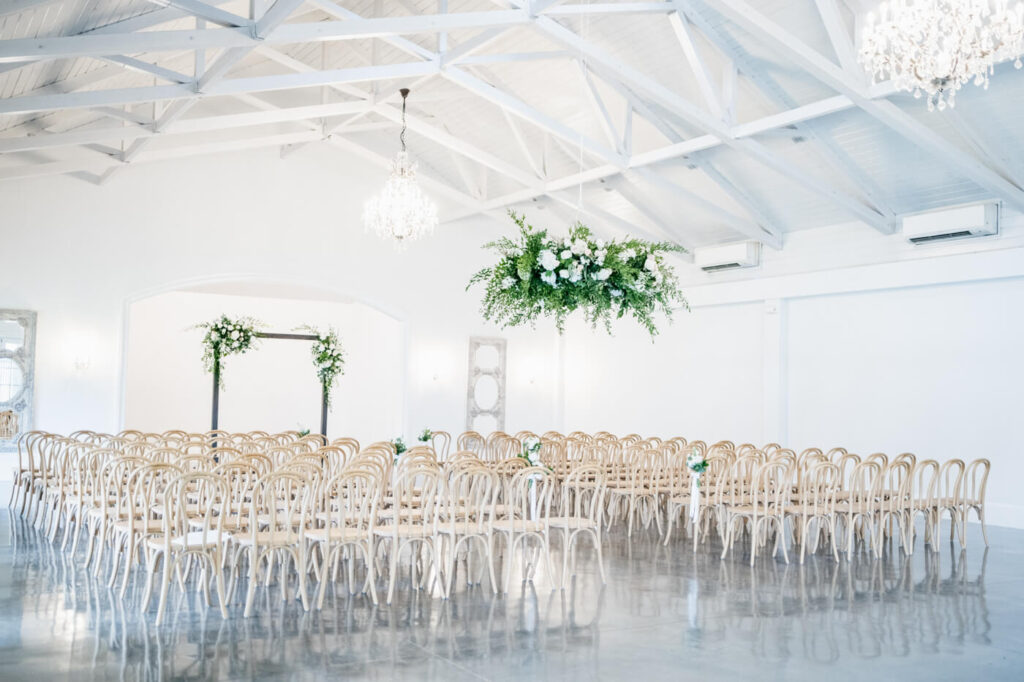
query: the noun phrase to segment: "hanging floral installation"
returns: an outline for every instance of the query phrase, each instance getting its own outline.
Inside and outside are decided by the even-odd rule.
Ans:
[[[324,401],[329,407],[331,400],[331,391],[336,383],[338,376],[344,374],[344,352],[336,330],[331,328],[325,333],[312,326],[303,326],[298,329],[307,332],[317,337],[312,346],[311,352],[318,378],[321,384]]]
[[[192,328],[207,330],[202,340],[203,354],[202,358],[206,371],[213,373],[219,386],[222,382],[220,378],[221,363],[226,356],[243,354],[254,347],[261,323],[249,317],[233,319],[223,315],[213,322],[197,324]]]
[[[526,223],[524,216],[510,210],[509,215],[519,228],[519,239],[503,238],[483,246],[500,254],[499,263],[474,274],[467,289],[480,282],[486,286],[481,311],[485,319],[506,327],[533,324],[541,317],[554,317],[559,333],[563,333],[566,317],[580,309],[593,328],[600,322],[610,334],[612,320],[630,314],[653,336],[659,333],[653,317],[659,308],[670,321],[673,306],[688,308],[673,269],[664,259],[667,254],[686,250],[670,242],[653,242],[632,238],[607,242],[593,237],[589,229],[581,223],[574,225],[565,239],[555,239]]]

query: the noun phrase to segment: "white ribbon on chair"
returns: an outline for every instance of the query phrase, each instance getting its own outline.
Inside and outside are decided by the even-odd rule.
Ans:
[[[691,477],[690,504],[690,517],[691,523],[695,524],[699,521],[700,503],[700,483],[701,473],[695,471]]]

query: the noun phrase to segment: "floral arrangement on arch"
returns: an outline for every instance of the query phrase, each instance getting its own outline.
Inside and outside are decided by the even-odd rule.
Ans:
[[[330,405],[330,399],[331,391],[340,375],[344,374],[344,351],[337,333],[335,329],[331,328],[325,333],[312,326],[304,326],[297,329],[306,331],[318,338],[313,343],[311,352],[318,378],[321,384],[327,404]]]
[[[252,318],[246,317],[232,319],[223,314],[216,321],[198,324],[191,328],[207,330],[202,340],[203,350],[202,360],[207,371],[214,372],[218,371],[220,362],[227,356],[245,353],[255,345],[258,331],[262,324]]]
[[[686,250],[670,242],[650,242],[635,238],[607,241],[594,238],[590,230],[580,222],[574,225],[564,239],[553,239],[547,232],[527,224],[523,215],[510,211],[509,215],[519,228],[519,239],[504,238],[484,245],[502,256],[496,265],[481,270],[473,276],[467,289],[480,282],[486,284],[481,313],[487,319],[506,327],[533,324],[541,317],[554,317],[559,333],[563,333],[566,316],[579,309],[593,328],[601,322],[610,334],[612,320],[631,315],[653,336],[659,333],[653,317],[659,308],[669,320],[674,306],[688,307],[672,267],[664,261],[667,254]]]

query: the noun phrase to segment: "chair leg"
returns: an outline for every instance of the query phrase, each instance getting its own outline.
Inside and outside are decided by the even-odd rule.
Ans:
[[[607,584],[603,562],[603,558],[601,534],[599,530],[595,530],[593,534],[598,564],[600,578],[603,585]]]
[[[222,618],[226,619],[228,617],[227,604],[227,596],[225,590],[225,585],[224,574],[221,556],[222,558],[223,548],[221,548],[211,557],[210,561],[215,580],[219,606]]]
[[[990,546],[987,536],[987,531],[985,519],[984,508],[983,506],[978,506],[976,510],[981,526],[983,537],[986,547]]]
[[[392,603],[397,576],[398,566],[398,556],[401,546],[401,542],[396,540],[391,544],[393,545],[391,555],[389,559],[389,579],[387,601],[388,606]]]
[[[306,556],[301,547],[294,548],[293,561],[298,572],[298,583],[299,597],[305,611],[309,612],[309,602],[307,590],[307,571]],[[285,576],[282,569],[282,579],[286,580]]]
[[[493,594],[497,594],[498,592],[497,584],[494,570],[493,553],[493,535],[488,535],[486,539],[485,558]]]
[[[163,571],[156,622],[157,626],[161,624],[165,613],[167,599],[172,578],[172,566],[178,563],[170,556],[163,556]]]
[[[249,573],[249,577],[245,602],[244,617],[251,617],[253,610],[253,605],[257,580],[257,568],[259,561],[259,554],[257,545],[253,545],[250,550]]]
[[[563,557],[561,574],[559,582],[560,589],[564,590],[566,581],[572,538],[568,528],[564,528],[563,531]]]

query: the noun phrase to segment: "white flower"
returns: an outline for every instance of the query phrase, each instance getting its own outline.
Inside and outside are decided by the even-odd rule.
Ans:
[[[559,276],[563,278],[568,278],[570,275],[569,269],[563,269],[559,271]]]
[[[636,255],[635,249],[626,249],[621,252],[621,259],[624,261],[628,261],[633,259]]]
[[[648,270],[653,272],[658,269],[658,265],[656,257],[653,254],[649,254],[646,259],[644,264],[644,268]]]
[[[596,246],[600,249],[604,249],[606,242],[602,239],[600,238],[596,240]]]
[[[572,256],[572,251],[568,249],[566,249],[561,252],[560,257],[562,260],[566,260],[571,258]]]
[[[556,276],[554,272],[549,272],[541,273],[541,279],[546,283],[552,286],[556,285]]]
[[[595,254],[594,261],[599,265],[603,265],[605,259],[607,255],[607,249],[599,249]]]
[[[574,283],[579,282],[582,278],[583,273],[583,269],[581,265],[577,265],[573,267],[573,268],[569,278],[570,282]]]
[[[545,249],[538,254],[539,258],[538,258],[541,265],[544,269],[550,271],[555,269],[558,265],[558,260],[553,252],[549,249]]]
[[[240,337],[238,331],[232,331],[230,336],[232,340],[236,340]]]
[[[594,277],[599,281],[604,281],[608,279],[612,273],[612,269],[608,268],[602,268]]]
[[[515,278],[508,276],[503,279],[501,283],[501,289],[506,290],[512,288],[516,282]]]
[[[618,289],[612,289],[609,294],[613,297],[620,297],[623,295],[623,291]]]
[[[588,254],[590,250],[586,240],[580,238],[575,240],[572,246],[572,252],[578,255]]]

